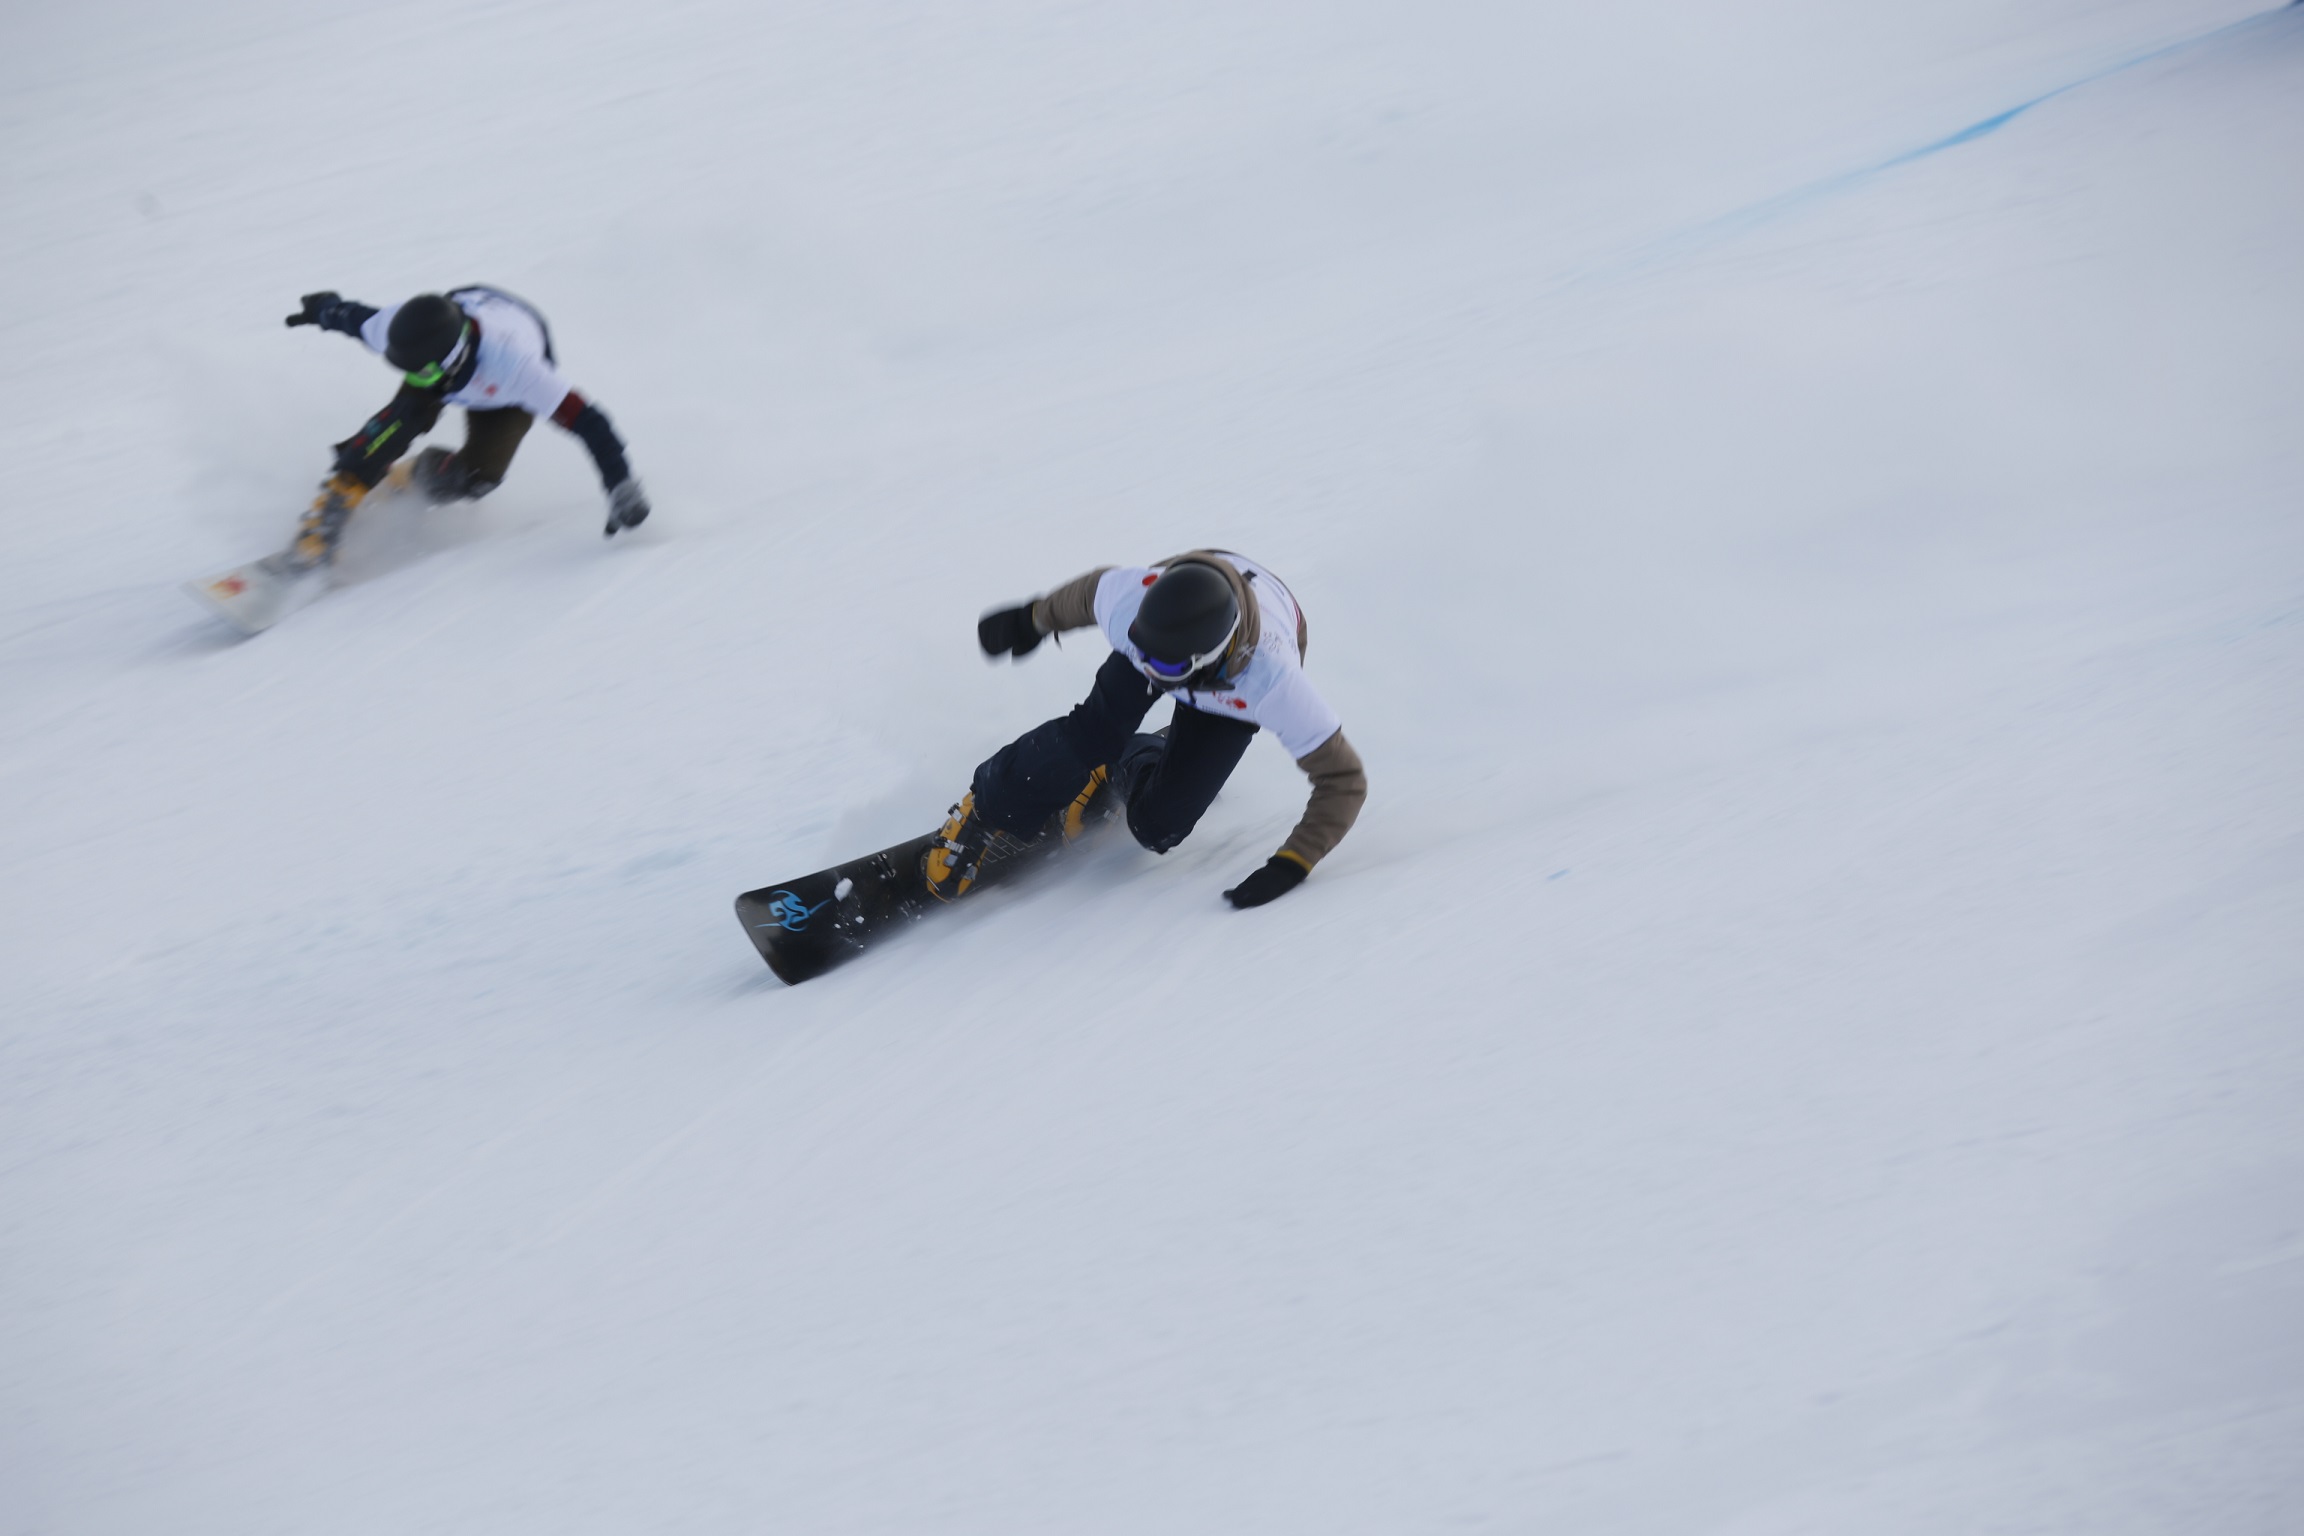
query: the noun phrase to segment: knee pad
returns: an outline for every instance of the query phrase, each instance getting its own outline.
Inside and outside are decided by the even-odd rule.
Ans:
[[[1123,800],[1131,799],[1150,773],[1157,768],[1166,750],[1166,741],[1162,736],[1139,733],[1131,738],[1110,763],[1111,781]]]
[[[409,464],[409,482],[429,502],[435,504],[456,500],[462,496],[462,470],[453,453],[445,449],[435,447],[422,449]]]
[[[483,498],[499,486],[500,481],[474,476],[460,454],[437,448],[428,448],[419,453],[412,467],[411,479],[427,500],[435,504]]]
[[[1127,818],[1130,833],[1141,846],[1156,854],[1165,854],[1185,840],[1192,828],[1188,825],[1178,829],[1156,814],[1144,814],[1140,801],[1128,805]]]
[[[1160,765],[1167,749],[1167,740],[1157,735],[1137,734],[1111,764],[1111,782],[1127,806],[1127,821],[1131,834],[1144,848],[1161,855],[1178,845],[1190,831],[1190,824],[1176,828],[1171,817],[1162,814],[1157,795],[1148,793],[1150,780]]]

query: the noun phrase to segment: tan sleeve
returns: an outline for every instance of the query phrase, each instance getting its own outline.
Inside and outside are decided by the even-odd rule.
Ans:
[[[1366,778],[1361,760],[1340,728],[1315,750],[1297,761],[1312,782],[1312,792],[1303,816],[1279,852],[1311,867],[1336,846],[1355,822],[1367,795]]]
[[[1099,567],[1069,581],[1033,602],[1031,612],[1034,625],[1044,634],[1059,633],[1091,626],[1095,623],[1094,605],[1097,588],[1102,576],[1113,567]]]

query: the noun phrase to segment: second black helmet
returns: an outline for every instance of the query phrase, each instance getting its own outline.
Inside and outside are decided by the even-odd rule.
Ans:
[[[1220,661],[1239,627],[1239,608],[1230,583],[1219,569],[1197,561],[1186,561],[1167,568],[1149,588],[1127,633],[1130,641],[1142,655],[1155,683],[1180,684]]]
[[[405,302],[391,319],[387,334],[386,359],[395,367],[414,375],[434,366],[448,367],[469,322],[461,309],[449,299],[439,294],[421,294]]]

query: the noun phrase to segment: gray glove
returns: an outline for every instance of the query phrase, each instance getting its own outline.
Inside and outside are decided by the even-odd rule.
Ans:
[[[621,529],[637,527],[650,515],[651,507],[636,476],[620,482],[610,493],[610,512],[604,532],[605,536],[612,537]]]

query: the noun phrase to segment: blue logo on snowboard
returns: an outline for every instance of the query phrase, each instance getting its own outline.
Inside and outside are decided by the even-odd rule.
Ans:
[[[767,911],[783,931],[795,933],[803,931],[811,918],[826,907],[834,904],[831,898],[812,907],[805,904],[793,893],[785,889],[773,892]],[[755,925],[764,928],[770,924]]]

